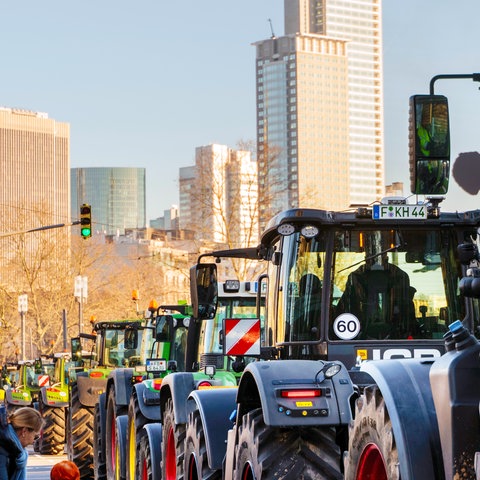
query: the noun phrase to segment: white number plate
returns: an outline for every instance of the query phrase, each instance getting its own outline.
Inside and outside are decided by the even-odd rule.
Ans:
[[[167,363],[165,359],[147,359],[146,364],[146,371],[149,372],[163,372],[167,370]]]
[[[425,205],[373,205],[373,220],[379,220],[404,219],[423,220],[427,219],[427,210]]]

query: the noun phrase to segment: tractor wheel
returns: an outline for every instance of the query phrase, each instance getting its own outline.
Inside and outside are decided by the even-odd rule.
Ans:
[[[47,405],[40,399],[40,410],[44,422],[40,438],[39,439],[39,452],[44,455],[56,455],[63,454],[65,442],[65,409],[60,407],[50,407]]]
[[[305,428],[272,428],[264,424],[262,409],[255,409],[244,416],[242,424],[239,429],[239,438],[235,453],[234,480],[268,480],[273,479],[292,480],[300,478],[304,480],[339,480],[344,478],[341,472],[341,450],[335,442],[335,432],[330,428],[309,427]]]
[[[184,446],[186,427],[184,424],[175,424],[174,412],[172,398],[167,400],[165,411],[162,420],[163,425],[162,434],[162,480],[183,480]]]
[[[379,480],[400,480],[398,453],[391,421],[380,390],[376,386],[366,387],[363,394],[356,402],[355,417],[350,426],[348,452],[345,458],[345,480],[364,480],[372,478]]]
[[[112,386],[109,391],[106,406],[106,419],[105,442],[105,454],[106,462],[107,478],[111,479],[115,478],[115,457],[116,453],[115,451],[116,445],[115,441],[116,429],[116,416],[128,414],[127,413],[126,407],[118,407],[116,404],[116,399],[115,390]]]
[[[189,414],[189,419],[186,430],[184,470],[185,474],[185,480],[221,480],[222,476],[222,471],[211,470],[208,465],[206,448],[205,435],[199,411],[195,410]]]
[[[129,401],[128,414],[126,457],[126,476],[127,480],[137,480],[138,463],[141,441],[146,434],[145,430],[143,429],[144,425],[151,422],[141,413],[139,402],[143,400],[138,396],[137,389],[134,388]]]
[[[94,413],[93,408],[84,406],[80,403],[77,384],[71,386],[71,400],[69,411],[69,429],[67,433],[67,449],[68,459],[76,464],[80,471],[82,480],[93,480],[94,476],[93,457],[93,433]]]
[[[94,462],[95,480],[107,480],[106,471],[105,448],[105,417],[106,413],[105,398],[105,394],[100,394],[94,410]]]

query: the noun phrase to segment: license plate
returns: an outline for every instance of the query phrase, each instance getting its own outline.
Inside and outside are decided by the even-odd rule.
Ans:
[[[425,205],[373,205],[373,220],[380,220],[403,219],[408,220],[427,220],[427,210]]]
[[[167,363],[165,359],[147,359],[146,364],[146,371],[149,372],[163,372],[167,370]]]

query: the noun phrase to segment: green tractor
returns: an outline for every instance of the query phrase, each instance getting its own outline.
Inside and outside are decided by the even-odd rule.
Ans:
[[[18,379],[10,383],[9,387],[5,390],[5,403],[7,410],[11,412],[20,407],[29,406],[36,408],[41,412],[45,422],[40,436],[33,446],[35,450],[43,454],[60,454],[64,452],[65,434],[65,411],[68,404],[68,388],[65,378],[65,356],[57,358],[40,357],[33,361],[20,361],[18,368]]]
[[[234,393],[242,371],[252,359],[244,355],[236,357],[224,354],[225,331],[223,326],[226,319],[236,318],[249,319],[262,315],[264,294],[260,292],[258,283],[233,280],[218,283],[218,307],[214,316],[207,321],[199,322],[193,316],[189,319],[187,343],[183,351],[182,369],[178,368],[162,379],[155,381],[158,392],[154,409],[156,416],[155,421],[147,422],[140,431],[141,422],[138,422],[136,436],[134,436],[133,425],[137,421],[134,415],[136,406],[142,412],[153,407],[143,405],[151,401],[152,395],[145,387],[142,391],[141,384],[135,385],[130,401],[130,408],[128,417],[129,427],[127,435],[127,457],[126,480],[167,478],[183,474],[175,467],[183,456],[183,442],[189,409],[187,399],[192,392],[203,391],[227,390]],[[261,310],[257,313],[257,296]],[[120,478],[124,478],[123,473],[120,469]]]
[[[69,403],[69,383],[71,375],[75,373],[75,367],[74,363],[71,359],[71,353],[62,353],[53,354],[54,365],[54,369],[51,375],[49,384],[41,387],[38,399],[38,407],[44,420],[44,426],[40,437],[38,441],[38,451],[42,454],[61,454],[64,452],[67,410]]]
[[[2,405],[5,401],[6,390],[10,388],[15,387],[18,383],[19,375],[19,371],[17,363],[7,363],[2,366],[1,373],[0,403]]]
[[[125,368],[118,368],[111,372],[108,378],[105,393],[101,394],[95,408],[94,449],[94,467],[96,480],[108,478],[125,478],[126,458],[133,449],[127,448],[127,432],[133,431],[133,439],[128,440],[134,442],[134,455],[140,439],[136,434],[140,434],[144,425],[158,420],[159,406],[159,388],[162,378],[168,373],[184,367],[187,328],[190,320],[188,305],[160,306],[153,300],[147,311],[147,321],[143,329],[140,342],[140,355],[125,360],[124,364]],[[132,409],[133,424],[130,424],[130,417],[127,413]],[[133,408],[132,399],[138,400]]]
[[[67,420],[67,432],[66,439],[68,459],[74,462],[79,467],[82,479],[94,479],[94,410],[100,395],[106,391],[107,380],[111,372],[117,368],[125,369],[125,365],[134,364],[140,355],[141,338],[144,332],[145,320],[135,319],[136,320],[96,322],[93,327],[93,334],[82,333],[77,337],[71,339],[72,359],[75,364],[76,373],[71,379],[69,387],[69,404]]]
[[[43,358],[36,358],[38,359],[18,362],[18,379],[15,384],[5,390],[5,403],[7,410],[11,412],[20,407],[29,406],[34,407],[38,407],[39,396],[41,388],[50,384],[54,369],[54,364],[51,359]]]

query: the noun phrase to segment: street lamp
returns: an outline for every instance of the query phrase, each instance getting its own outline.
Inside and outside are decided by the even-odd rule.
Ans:
[[[18,311],[21,317],[21,357],[24,362],[26,360],[25,353],[25,336],[26,338],[25,329],[25,315],[28,310],[28,298],[27,294],[23,294],[18,297]]]
[[[88,280],[86,276],[76,276],[75,278],[74,291],[74,295],[79,304],[79,333],[83,332],[82,331],[83,323],[83,303],[87,300],[88,292]]]

